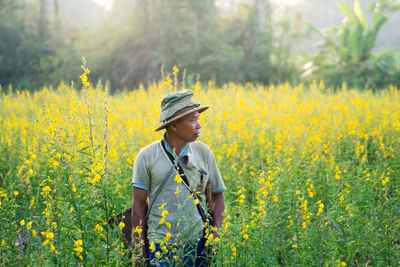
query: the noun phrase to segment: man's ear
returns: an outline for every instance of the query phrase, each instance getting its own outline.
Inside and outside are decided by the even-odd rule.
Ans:
[[[169,126],[170,130],[173,130],[171,131],[176,132],[177,128],[176,130],[176,123],[178,122],[174,121],[170,123]]]

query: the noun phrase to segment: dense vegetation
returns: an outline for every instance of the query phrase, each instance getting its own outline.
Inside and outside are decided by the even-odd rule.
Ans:
[[[400,102],[399,91],[392,87],[377,92],[342,89],[334,92],[321,82],[309,85],[266,87],[249,83],[244,86],[232,83],[218,89],[211,82],[206,88],[197,83],[194,88],[196,100],[212,105],[210,110],[201,114],[202,132],[200,140],[211,146],[228,189],[225,195],[227,208],[221,236],[217,263],[237,266],[284,265],[324,266],[387,266],[399,264],[400,256],[400,190]],[[114,265],[127,263],[129,251],[120,240],[120,227],[113,230],[105,223],[110,216],[130,206],[132,165],[140,148],[162,136],[153,129],[158,125],[159,101],[163,95],[174,90],[174,77],[142,89],[109,96],[102,86],[91,88],[86,80],[88,71],[80,77],[88,87],[80,92],[62,84],[56,90],[45,88],[32,94],[28,91],[2,94],[0,100],[0,265],[8,266],[35,265]]]
[[[87,57],[94,66],[92,80],[95,84],[99,79],[110,82],[111,90],[127,88],[138,88],[140,84],[148,85],[162,76],[162,66],[169,70],[174,65],[187,70],[189,83],[194,84],[198,78],[203,84],[212,79],[219,85],[229,82],[259,82],[265,85],[290,81],[293,85],[300,81],[308,83],[315,79],[324,81],[330,86],[338,88],[344,81],[350,86],[374,89],[387,87],[391,84],[399,86],[400,61],[398,51],[388,50],[374,50],[378,33],[389,18],[396,15],[399,5],[398,0],[362,1],[362,9],[357,3],[341,4],[338,26],[327,32],[320,29],[322,37],[310,39],[312,35],[307,23],[319,10],[304,8],[315,13],[303,18],[301,7],[284,8],[278,1],[268,0],[240,1],[221,8],[221,1],[209,0],[199,1],[195,0],[185,1],[170,0],[141,1],[115,0],[111,11],[102,10],[89,0],[54,1],[46,0],[0,0],[0,83],[6,92],[10,83],[14,88],[34,90],[51,84],[55,86],[63,81],[69,84],[71,80],[76,81],[81,55]],[[332,1],[320,1],[310,3],[321,8],[336,8]],[[388,35],[395,39],[399,32],[394,29]],[[317,42],[322,42],[322,46],[316,47]]]

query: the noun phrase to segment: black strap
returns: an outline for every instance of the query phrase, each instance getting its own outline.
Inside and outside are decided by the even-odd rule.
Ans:
[[[179,163],[178,159],[175,160],[175,159],[172,154],[168,152],[165,146],[164,140],[161,141],[162,148],[163,148],[172,164],[178,172],[183,181],[186,185],[186,187],[189,191],[199,202],[199,204],[196,205],[198,211],[201,217],[203,222],[208,222],[206,214],[201,204],[200,204],[199,196],[198,198],[197,194],[190,189],[190,185],[187,177]]]

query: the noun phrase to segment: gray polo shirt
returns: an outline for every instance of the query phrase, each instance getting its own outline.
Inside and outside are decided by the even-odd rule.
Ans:
[[[198,239],[202,236],[203,224],[201,217],[194,203],[194,197],[190,197],[191,194],[188,189],[184,186],[183,182],[179,183],[179,179],[176,179],[177,172],[173,171],[160,193],[149,214],[148,223],[148,237],[150,242],[163,241],[168,232],[172,237],[166,242],[170,243],[179,242],[187,243]],[[207,182],[211,183],[212,193],[224,192],[226,189],[219,171],[214,157],[212,152],[206,144],[197,141],[188,144],[182,151],[180,157],[184,154],[188,157],[187,165],[181,165],[188,179],[192,191],[200,191],[199,197],[202,201],[203,207],[206,207],[205,195],[205,189]],[[149,191],[149,198],[150,206],[153,201],[157,190],[170,170],[172,165],[161,145],[161,141],[157,141],[141,149],[136,158],[133,170],[132,185],[139,188]],[[204,170],[206,174],[203,172],[203,187],[200,182],[201,174],[200,170]],[[166,142],[167,150],[171,150]]]

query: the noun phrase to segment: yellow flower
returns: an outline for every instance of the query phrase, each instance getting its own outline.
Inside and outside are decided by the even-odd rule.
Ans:
[[[44,247],[49,243],[49,239],[46,239],[42,244],[43,248]]]
[[[164,210],[161,215],[162,215],[163,218],[167,217],[169,213],[167,210]]]
[[[83,243],[82,240],[79,239],[79,240],[74,241],[74,245],[75,247],[82,246]]]
[[[179,174],[176,174],[175,178],[174,179],[178,184],[182,183],[182,179]]]
[[[141,227],[140,226],[136,226],[135,230],[134,228],[134,233],[139,233],[139,235],[142,231]]]
[[[19,192],[18,191],[14,191],[13,193],[15,197],[19,195]]]
[[[46,194],[48,194],[51,190],[52,189],[48,186],[46,186],[42,188],[42,192]]]
[[[154,242],[151,242],[149,248],[150,249],[153,254],[156,248]]]
[[[46,238],[49,239],[53,239],[54,238],[54,234],[51,232],[50,232],[46,234]]]
[[[170,241],[171,236],[172,235],[168,232],[167,232],[164,238],[164,240],[166,243],[169,239]]]
[[[74,248],[74,252],[75,251],[78,253],[82,253],[83,252],[83,248],[79,246],[79,247]]]
[[[163,204],[159,207],[157,208],[160,210],[164,209],[165,205],[165,203]]]
[[[125,227],[125,223],[124,222],[120,222],[119,224],[119,228],[122,229]],[[138,226],[137,225],[137,227],[138,227]]]
[[[97,232],[101,232],[105,229],[99,224],[96,224],[95,229],[93,229]]]
[[[171,224],[168,222],[165,223],[168,229],[171,229]]]
[[[162,246],[161,247],[162,252],[163,250],[163,254],[165,254],[165,256],[168,252],[168,250],[166,246],[164,245]]]
[[[179,193],[179,189],[180,188],[176,187],[175,195],[178,195]]]
[[[177,66],[173,66],[173,75],[175,75],[179,72],[179,68]]]
[[[54,245],[52,243],[50,246],[52,252],[55,253],[56,251],[56,249]]]
[[[20,225],[23,226],[25,225],[25,222],[23,218],[20,222]]]
[[[197,198],[195,199],[194,200],[195,205],[198,205],[199,204],[199,200]]]

